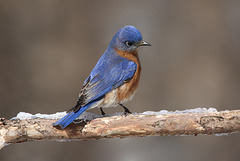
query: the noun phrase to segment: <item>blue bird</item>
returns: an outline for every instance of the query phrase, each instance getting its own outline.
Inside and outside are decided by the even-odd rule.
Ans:
[[[122,104],[132,99],[135,93],[139,83],[140,76],[141,70],[141,66],[138,55],[138,47],[143,46],[151,46],[150,44],[143,40],[142,36],[138,29],[133,26],[125,26],[118,31],[113,37],[106,51],[101,57],[93,69],[88,77],[84,82],[83,86],[79,95],[79,98],[76,105],[68,111],[68,112],[65,116],[54,123],[53,126],[59,126],[63,129],[69,125],[73,121],[86,110],[98,107],[100,108],[102,115],[104,115],[102,108],[110,107],[114,107],[120,104],[124,109],[126,114],[131,112],[124,106]]]

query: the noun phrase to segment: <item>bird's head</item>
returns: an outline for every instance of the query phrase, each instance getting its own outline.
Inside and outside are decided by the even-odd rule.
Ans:
[[[138,30],[138,29],[133,26],[126,26],[122,28],[114,35],[114,36],[110,44],[112,48],[114,48],[118,50],[131,52],[137,50],[138,47],[143,46],[151,46],[150,44],[143,40],[141,33]]]

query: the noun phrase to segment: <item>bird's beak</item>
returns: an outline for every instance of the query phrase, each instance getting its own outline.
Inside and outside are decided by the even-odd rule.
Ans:
[[[143,40],[144,41],[140,41],[142,42],[138,45],[141,46],[151,46],[151,44]]]

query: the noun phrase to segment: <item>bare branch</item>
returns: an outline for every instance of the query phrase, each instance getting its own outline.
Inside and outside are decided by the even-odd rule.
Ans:
[[[1,118],[0,121],[0,149],[6,145],[13,143],[18,143],[37,140],[54,140],[58,141],[73,140],[93,140],[105,138],[114,138],[118,137],[121,138],[137,136],[151,136],[156,135],[160,136],[165,135],[181,135],[216,134],[240,132],[240,110],[235,110],[233,111],[209,112],[209,111],[202,113],[194,113],[174,112],[165,114],[161,114],[152,112],[130,115],[126,116],[122,115],[107,117],[96,118],[89,121],[81,121],[78,123],[73,123],[63,130],[53,127],[52,124],[57,119],[44,119],[38,118],[19,120],[20,119],[8,120]]]

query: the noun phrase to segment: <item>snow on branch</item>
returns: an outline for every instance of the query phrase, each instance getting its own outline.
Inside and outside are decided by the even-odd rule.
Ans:
[[[208,109],[204,108],[197,108],[188,110],[171,112],[164,110],[157,112],[150,111],[142,113],[136,113],[126,116],[119,114],[111,115],[104,117],[94,114],[86,112],[81,115],[76,121],[63,130],[52,126],[52,123],[66,114],[65,112],[58,113],[50,115],[44,114],[38,114],[34,115],[27,113],[21,112],[15,117],[9,120],[0,117],[0,149],[5,146],[12,143],[19,143],[37,140],[54,140],[58,141],[81,140],[95,140],[105,138],[114,138],[118,137],[121,138],[137,136],[151,136],[180,135],[217,134],[215,135],[227,134],[235,132],[240,132],[240,110],[226,111],[221,111],[219,112],[213,108]]]

